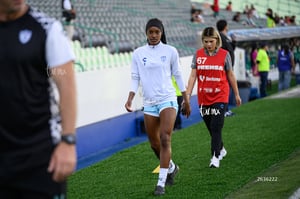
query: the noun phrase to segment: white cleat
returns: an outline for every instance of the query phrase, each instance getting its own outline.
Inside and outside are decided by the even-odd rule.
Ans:
[[[217,157],[213,156],[210,163],[209,167],[212,168],[219,168],[220,162],[220,161]]]
[[[223,147],[220,152],[219,159],[220,160],[222,160],[227,154],[227,152],[225,148]]]

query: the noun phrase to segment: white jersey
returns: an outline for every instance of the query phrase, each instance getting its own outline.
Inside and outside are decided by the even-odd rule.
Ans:
[[[144,106],[154,105],[168,101],[177,101],[176,92],[174,87],[172,83],[172,76],[174,76],[180,90],[182,92],[186,90],[182,77],[181,69],[179,61],[179,56],[177,51],[173,46],[168,45],[161,42],[155,46],[147,45],[140,47],[133,52],[132,68],[131,70],[132,86],[131,91],[136,93],[140,82],[143,90],[143,100]]]

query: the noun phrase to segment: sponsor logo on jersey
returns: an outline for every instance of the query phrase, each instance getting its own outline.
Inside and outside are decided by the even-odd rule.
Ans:
[[[205,76],[201,75],[200,74],[199,79],[202,83],[205,79]]]

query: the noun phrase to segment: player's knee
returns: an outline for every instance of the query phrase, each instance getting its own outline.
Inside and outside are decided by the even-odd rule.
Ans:
[[[151,148],[155,151],[159,151],[160,147],[160,143],[158,142],[151,142],[150,145],[151,143]]]
[[[160,137],[161,141],[161,146],[164,147],[169,147],[170,146],[170,142],[171,138],[170,139],[170,134],[166,133],[162,133]]]

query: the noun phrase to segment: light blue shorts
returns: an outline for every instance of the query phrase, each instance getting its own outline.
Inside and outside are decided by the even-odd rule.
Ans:
[[[150,115],[152,116],[159,117],[160,112],[165,109],[170,107],[175,109],[177,113],[178,109],[178,103],[175,101],[170,101],[168,102],[163,102],[163,103],[151,106],[145,106],[144,109],[144,114]]]

